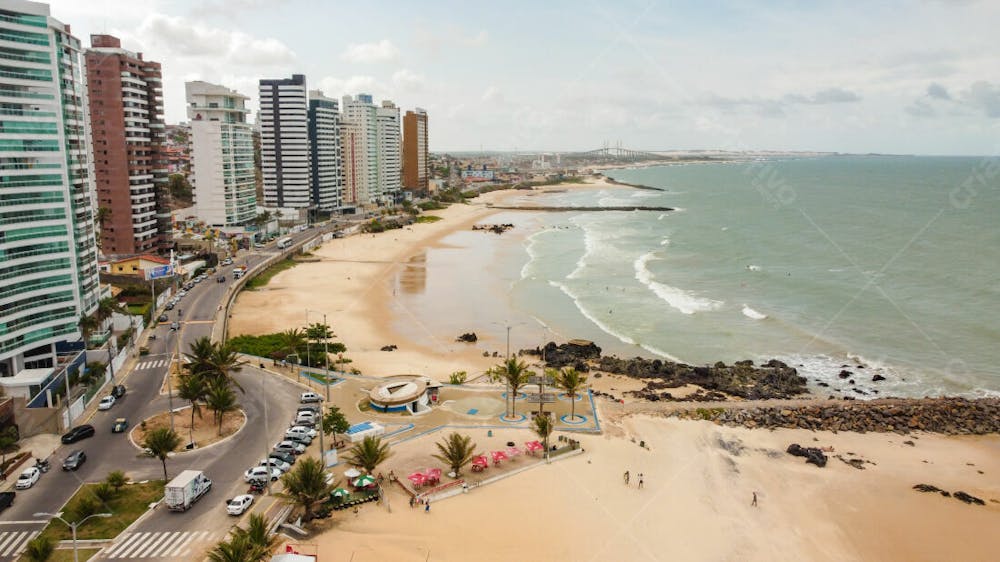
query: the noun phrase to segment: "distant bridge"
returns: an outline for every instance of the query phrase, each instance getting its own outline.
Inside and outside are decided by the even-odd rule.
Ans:
[[[652,160],[665,159],[663,155],[653,153],[645,151],[623,148],[620,142],[613,146],[606,143],[600,148],[587,151],[564,154],[563,157],[591,159],[598,159],[612,161],[631,161]]]

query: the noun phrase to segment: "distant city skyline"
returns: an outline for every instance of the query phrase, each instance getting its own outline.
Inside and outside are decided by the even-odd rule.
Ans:
[[[378,2],[341,8],[298,0],[51,1],[52,15],[70,26],[86,45],[91,34],[107,33],[122,37],[122,47],[163,63],[165,118],[170,124],[185,120],[184,81],[207,80],[247,93],[256,118],[259,79],[303,73],[310,84],[332,98],[363,93],[394,101],[402,110],[424,107],[435,120],[429,140],[431,151],[512,150],[588,150],[608,141],[636,149],[784,150],[934,154],[996,154],[1000,149],[1000,78],[996,74],[1000,41],[993,27],[1000,18],[1000,3],[968,1],[891,2],[882,4],[821,2],[775,6],[767,2],[565,4],[537,6],[519,2],[473,7],[451,2],[413,5],[397,2]]]

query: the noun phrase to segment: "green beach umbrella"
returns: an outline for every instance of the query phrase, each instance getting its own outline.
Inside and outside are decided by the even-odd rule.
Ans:
[[[334,497],[347,497],[350,495],[350,491],[346,489],[342,488],[337,488],[330,494]]]
[[[365,487],[375,483],[375,478],[370,475],[364,475],[354,480],[353,485],[356,487]]]

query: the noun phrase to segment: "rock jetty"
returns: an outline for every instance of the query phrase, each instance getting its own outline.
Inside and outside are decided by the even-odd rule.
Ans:
[[[926,398],[922,399],[890,399],[883,402],[852,402],[794,407],[716,408],[703,408],[670,412],[672,416],[691,419],[705,419],[725,425],[753,428],[791,428],[828,431],[865,432],[894,432],[902,434],[918,431],[957,435],[1000,433],[1000,399]]]

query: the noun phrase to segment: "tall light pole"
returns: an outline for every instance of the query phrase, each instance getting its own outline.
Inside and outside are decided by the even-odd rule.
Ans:
[[[326,365],[324,375],[325,396],[325,401],[329,401],[329,356],[327,351],[326,336],[328,328],[326,313],[323,313],[324,345],[325,363]],[[319,420],[320,461],[324,469],[326,468],[325,461],[324,432],[323,422],[324,414],[324,401],[322,397],[321,398],[319,409]],[[307,327],[308,325],[308,315],[311,309],[306,309],[307,319]],[[319,311],[311,311],[319,314]],[[307,333],[307,341],[309,340]]]
[[[510,361],[510,334],[513,327],[519,325],[523,325],[525,322],[520,322],[516,324],[493,322],[494,325],[502,326],[506,328],[506,360]],[[507,395],[505,399],[505,411],[504,418],[507,418],[507,402],[512,398],[510,385],[508,380],[505,380],[506,392]]]
[[[108,518],[113,516],[111,513],[100,513],[89,515],[80,521],[72,523],[68,522],[58,515],[44,512],[33,513],[35,517],[49,517],[59,520],[70,528],[72,533],[72,539],[74,555],[74,562],[79,562],[77,547],[77,528],[91,518],[96,517]]]

